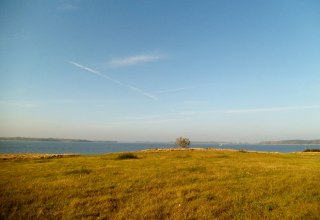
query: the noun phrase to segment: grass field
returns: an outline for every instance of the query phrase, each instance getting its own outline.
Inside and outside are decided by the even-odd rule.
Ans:
[[[197,151],[181,151],[135,152],[133,157],[114,154],[87,156],[57,157],[39,157],[7,159],[2,155],[0,162],[0,219],[179,219],[320,219],[320,153],[292,153],[288,154],[270,153],[260,153],[241,151],[231,151],[199,150]]]

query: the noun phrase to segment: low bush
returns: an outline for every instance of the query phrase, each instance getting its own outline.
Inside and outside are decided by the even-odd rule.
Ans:
[[[320,152],[320,149],[306,149],[302,152]]]
[[[117,158],[118,160],[131,159],[138,159],[138,158],[135,154],[131,153],[121,153],[123,154],[119,154]]]

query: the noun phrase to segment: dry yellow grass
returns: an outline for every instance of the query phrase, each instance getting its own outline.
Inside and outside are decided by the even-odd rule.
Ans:
[[[0,154],[0,160],[19,160],[36,159],[50,159],[55,158],[70,157],[81,156],[78,154]]]
[[[172,151],[134,152],[138,159],[118,160],[119,154],[54,158],[50,159],[9,160],[0,160],[0,219],[153,219],[320,219],[320,154],[280,154],[217,150],[176,150]]]

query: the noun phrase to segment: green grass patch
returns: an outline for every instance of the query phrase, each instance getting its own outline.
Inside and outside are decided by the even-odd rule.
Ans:
[[[54,158],[49,160],[41,159],[7,160],[0,160],[0,219],[178,219],[319,219],[320,213],[320,154],[300,153],[285,154],[273,153],[256,153],[252,152],[242,153],[235,151],[209,151],[202,151],[134,152],[129,154],[135,155],[138,160],[124,159],[116,159],[120,154]]]

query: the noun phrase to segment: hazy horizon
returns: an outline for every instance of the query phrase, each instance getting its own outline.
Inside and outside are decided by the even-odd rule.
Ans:
[[[300,139],[282,140],[263,140],[252,142],[245,142],[222,140],[205,140],[207,141],[199,140],[191,140],[191,144],[193,145],[198,144],[229,144],[234,145],[232,144],[239,145],[245,144],[250,145],[280,145],[278,144],[285,145],[319,145],[318,143],[320,140],[318,137],[318,139],[314,139],[304,140]],[[11,141],[18,140],[22,139],[22,141],[33,141],[34,138],[36,142],[37,141],[50,141],[46,139],[54,139],[52,140],[54,141],[63,140],[70,141],[68,140],[77,141],[81,141],[98,142],[104,142],[127,143],[151,143],[156,144],[154,143],[174,144],[175,146],[175,140],[166,140],[168,141],[160,140],[153,141],[143,140],[138,140],[134,141],[126,140],[128,141],[111,140],[93,139],[75,138],[71,138],[49,137],[26,137],[16,136],[14,137],[0,137],[0,142],[1,140],[6,141]],[[300,140],[301,141],[305,142],[316,141],[315,143],[300,143]],[[289,141],[291,143],[272,143],[275,142],[287,142]],[[271,143],[266,143],[268,142],[273,142]]]
[[[94,1],[79,0],[57,1],[33,1],[5,0],[0,2],[0,136],[15,137],[48,137],[99,140],[112,140],[129,142],[140,141],[173,141],[181,135],[196,141],[214,141],[251,142],[298,139],[319,139],[320,123],[320,56],[319,1],[312,0],[302,1],[255,1],[251,0],[237,1]]]

